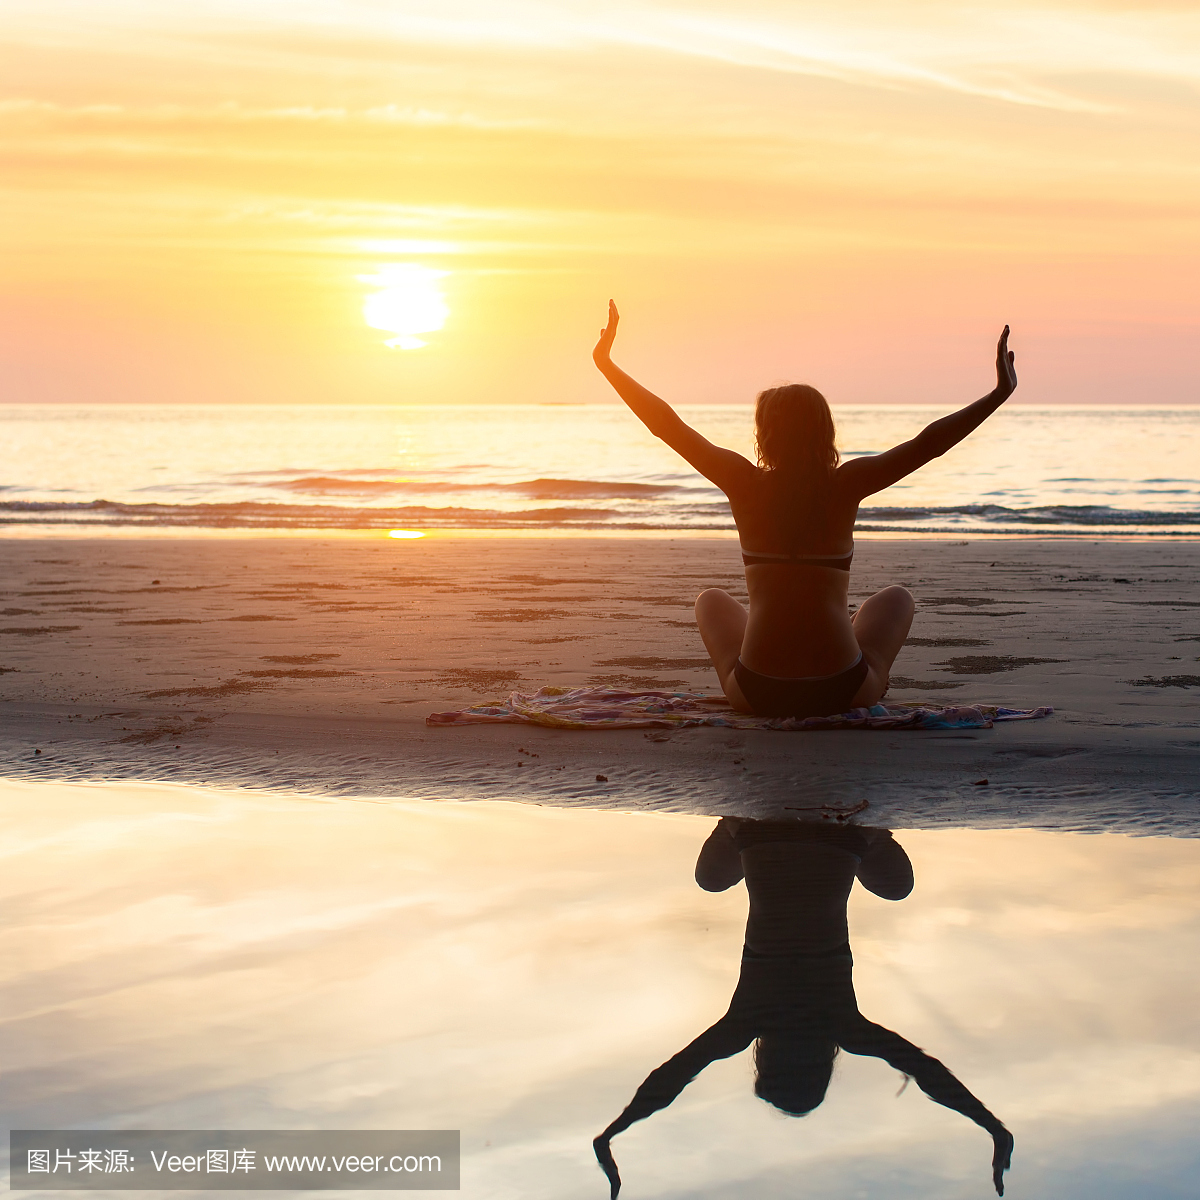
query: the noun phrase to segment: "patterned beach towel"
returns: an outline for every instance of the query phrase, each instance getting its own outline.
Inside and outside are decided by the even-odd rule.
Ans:
[[[430,726],[493,723],[516,723],[577,730],[613,728],[678,728],[709,726],[746,730],[812,731],[846,729],[931,730],[991,727],[994,722],[1043,718],[1054,712],[1049,705],[1023,711],[990,705],[938,706],[927,704],[878,704],[833,716],[805,718],[763,718],[732,712],[724,696],[692,692],[630,691],[607,687],[558,688],[544,687],[532,695],[513,691],[505,702],[480,705],[468,709],[430,714],[425,721]]]

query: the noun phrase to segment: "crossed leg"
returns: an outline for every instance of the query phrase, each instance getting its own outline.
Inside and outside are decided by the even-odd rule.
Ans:
[[[872,595],[857,610],[852,620],[853,629],[869,671],[853,702],[856,707],[874,705],[886,694],[889,685],[890,669],[903,646],[912,624],[915,606],[911,593],[901,585],[892,585]]]
[[[911,626],[915,607],[911,593],[903,586],[893,585],[873,595],[860,606],[851,622],[869,671],[853,701],[855,707],[876,704],[887,691],[891,667],[902,648]],[[752,712],[736,681],[734,669],[743,642],[748,613],[741,603],[721,589],[710,589],[700,594],[695,603],[696,619],[702,639],[716,670],[725,694],[734,710]]]
[[[748,713],[753,712],[736,681],[734,670],[743,643],[748,617],[747,611],[741,603],[722,589],[708,589],[699,595],[695,604],[696,619],[703,642],[716,671],[727,699],[735,710]]]

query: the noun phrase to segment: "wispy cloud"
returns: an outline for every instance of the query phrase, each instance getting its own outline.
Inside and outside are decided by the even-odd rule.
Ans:
[[[625,47],[761,70],[810,75],[872,88],[928,88],[1021,105],[1100,114],[1111,111],[1114,103],[1065,88],[1061,81],[1076,75],[1149,75],[1186,81],[1200,80],[1200,15],[1193,10],[1113,10],[1085,5],[1057,8],[1045,5],[965,6],[942,3],[825,5],[754,0],[750,3],[612,4],[599,8],[524,0],[485,5],[475,0],[440,0],[437,4],[415,2],[391,11],[366,3],[339,7],[345,23],[397,42],[477,49],[566,52]],[[323,7],[309,6],[309,21],[320,23]]]
[[[30,97],[14,97],[0,101],[0,120],[6,117],[34,117],[120,121],[152,124],[215,123],[250,123],[345,124],[357,122],[400,125],[421,128],[456,128],[491,130],[549,128],[553,122],[542,118],[503,119],[462,111],[450,112],[391,103],[355,109],[343,106],[251,106],[233,102],[199,105],[107,103],[71,104]]]
[[[1021,79],[1009,63],[988,64],[973,77],[967,72],[952,72],[924,60],[920,53],[885,52],[874,47],[878,35],[864,37],[849,29],[828,29],[800,24],[781,25],[734,18],[661,13],[646,15],[629,25],[598,25],[596,35],[616,43],[645,46],[681,55],[724,62],[736,66],[830,78],[849,84],[879,88],[930,88],[1011,103],[1071,111],[1103,113],[1112,107]],[[934,63],[943,56],[932,55]]]

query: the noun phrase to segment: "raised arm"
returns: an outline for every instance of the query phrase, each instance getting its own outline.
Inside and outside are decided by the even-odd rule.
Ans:
[[[1007,1129],[942,1063],[892,1031],[867,1020],[860,1015],[839,1042],[847,1052],[880,1058],[915,1081],[924,1093],[938,1103],[967,1117],[990,1134],[993,1140],[993,1183],[998,1195],[1004,1196],[1003,1175],[1010,1165],[1013,1138]]]
[[[957,412],[933,422],[914,438],[883,453],[849,461],[838,470],[838,478],[859,499],[885,489],[945,452],[968,436],[1005,402],[1016,388],[1015,355],[1008,347],[1009,328],[1006,324],[997,347],[997,386],[991,393]]]
[[[714,445],[685,423],[666,402],[645,388],[611,361],[611,348],[615,337],[619,316],[615,303],[610,299],[607,325],[601,332],[593,354],[595,364],[628,406],[650,431],[666,443],[716,486],[727,492],[756,468],[747,459],[733,451]]]
[[[726,1015],[681,1051],[652,1072],[638,1089],[628,1106],[593,1142],[595,1154],[610,1183],[610,1200],[616,1200],[621,1186],[618,1169],[610,1147],[611,1139],[635,1123],[668,1106],[697,1075],[713,1061],[731,1056],[746,1048],[755,1037],[750,1028]]]

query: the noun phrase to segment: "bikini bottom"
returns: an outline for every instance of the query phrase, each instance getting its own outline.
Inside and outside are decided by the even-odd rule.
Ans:
[[[846,670],[826,676],[787,678],[765,675],[747,668],[739,658],[735,664],[734,675],[742,693],[756,715],[767,717],[789,717],[802,718],[840,714],[851,709],[853,699],[868,674],[868,667],[861,653]]]

